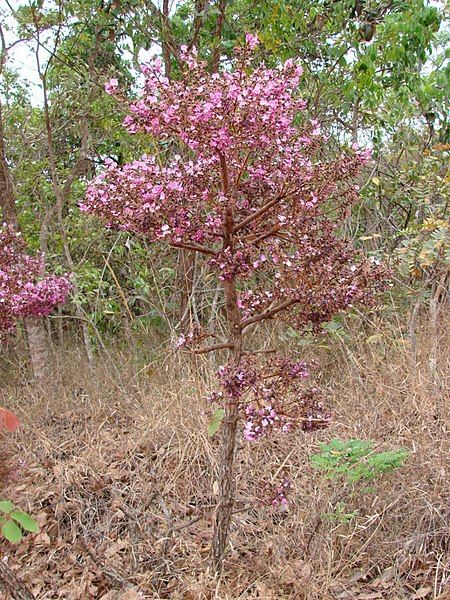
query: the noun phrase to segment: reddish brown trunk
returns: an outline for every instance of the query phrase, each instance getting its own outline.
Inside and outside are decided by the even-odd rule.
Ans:
[[[221,424],[221,441],[219,475],[219,501],[216,514],[212,547],[213,566],[216,572],[221,572],[223,557],[228,540],[236,489],[235,466],[236,436],[238,421],[238,400],[231,398],[227,398],[225,406],[225,416]],[[227,318],[229,326],[230,340],[234,346],[231,350],[228,365],[235,366],[239,364],[242,353],[242,337],[240,321],[240,312],[237,304],[236,281],[232,280],[224,286]]]
[[[228,397],[225,404],[225,416],[221,425],[221,439],[219,485],[219,501],[216,513],[212,547],[212,553],[213,567],[217,573],[221,572],[223,557],[228,540],[236,489],[235,470],[236,435],[238,423],[238,399]],[[229,335],[229,341],[232,345],[228,362],[228,366],[237,366],[241,360],[242,352],[242,336],[241,313],[239,309],[235,277],[224,283],[225,304]],[[227,166],[225,157],[220,155],[222,186],[223,192],[229,199],[224,217],[224,239],[223,248],[233,252],[234,206],[233,194],[230,190]]]
[[[219,67],[221,51],[221,43],[223,26],[225,21],[225,15],[227,3],[227,0],[219,0],[218,12],[219,11],[217,19],[216,28],[214,35],[216,45],[214,49],[213,54],[211,65],[211,72],[214,73],[218,71]]]

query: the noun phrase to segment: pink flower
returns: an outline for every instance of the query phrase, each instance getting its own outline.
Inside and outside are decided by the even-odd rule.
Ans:
[[[259,43],[259,39],[258,39],[257,35],[253,35],[253,34],[248,32],[246,35],[245,40],[246,38],[246,43],[250,49],[250,50],[254,50]]]
[[[43,256],[32,257],[25,253],[25,245],[21,237],[10,228],[4,226],[0,231],[0,333],[10,331],[18,319],[45,316],[51,313],[55,306],[65,302],[71,287],[69,275],[59,276],[45,275],[43,271],[44,267]]]
[[[117,79],[113,78],[106,82],[105,85],[105,90],[107,94],[112,95],[116,92],[119,83]]]

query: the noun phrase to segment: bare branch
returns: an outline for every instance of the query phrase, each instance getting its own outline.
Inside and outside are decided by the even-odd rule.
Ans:
[[[268,211],[275,206],[285,197],[282,190],[278,196],[269,201],[259,209],[244,219],[234,227],[234,233],[235,233],[242,229],[255,220],[261,217]]]
[[[196,251],[197,252],[208,255],[215,256],[217,255],[217,252],[203,246],[195,244],[191,244],[177,243],[172,242],[170,245],[174,247],[179,248]]]
[[[295,304],[297,301],[294,299],[290,299],[283,303],[256,315],[245,320],[241,324],[243,329],[247,328],[251,324],[255,323],[272,318],[273,316]]]
[[[203,348],[196,349],[190,350],[195,354],[204,354],[222,349],[233,349],[235,345],[231,342],[224,342],[226,343],[221,343],[208,346]]]

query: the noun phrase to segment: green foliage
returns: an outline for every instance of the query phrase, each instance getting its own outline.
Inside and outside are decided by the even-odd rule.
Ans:
[[[363,481],[368,482],[403,466],[409,454],[407,450],[403,449],[381,452],[375,450],[373,441],[369,440],[352,439],[344,441],[337,439],[332,439],[329,444],[319,444],[320,451],[310,457],[313,468],[323,472],[328,479],[340,479],[343,483],[341,498],[347,495],[346,484],[353,485]],[[336,503],[333,511],[321,515],[327,520],[337,524],[349,524],[358,514],[358,510],[349,510],[344,500],[340,499]],[[370,493],[372,489],[366,487],[365,492]]]
[[[340,524],[347,524],[351,522],[358,514],[357,510],[346,512],[347,510],[345,502],[339,500],[336,504],[333,512],[326,513],[322,514],[325,519],[333,523]]]
[[[363,480],[371,480],[403,466],[408,456],[408,451],[404,449],[382,452],[376,452],[374,448],[374,442],[355,439],[344,441],[335,438],[328,444],[320,444],[320,452],[310,457],[313,468],[323,471],[328,478],[342,478],[350,483],[354,483]]]
[[[425,151],[424,156],[419,164],[411,165],[411,171],[414,178],[414,186],[409,193],[408,201],[416,207],[415,217],[409,220],[402,232],[402,240],[395,252],[395,257],[403,274],[419,278],[425,274],[428,278],[450,266],[450,208],[448,202],[450,191],[450,178],[448,170],[449,145],[437,144],[433,149]]]
[[[217,409],[209,423],[208,428],[208,436],[210,437],[214,436],[218,429],[219,429],[221,422],[224,417],[225,413],[224,409],[220,408],[218,409]]]
[[[25,512],[15,508],[12,502],[8,500],[5,500],[0,502],[0,526],[2,535],[10,542],[16,544],[20,542],[25,534],[23,532],[39,533],[39,527],[35,519]]]

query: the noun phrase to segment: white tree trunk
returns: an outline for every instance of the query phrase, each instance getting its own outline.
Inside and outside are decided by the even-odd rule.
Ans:
[[[49,348],[47,334],[42,317],[33,319],[27,319],[25,322],[32,368],[33,378],[39,381],[43,380],[47,377],[49,370]]]

